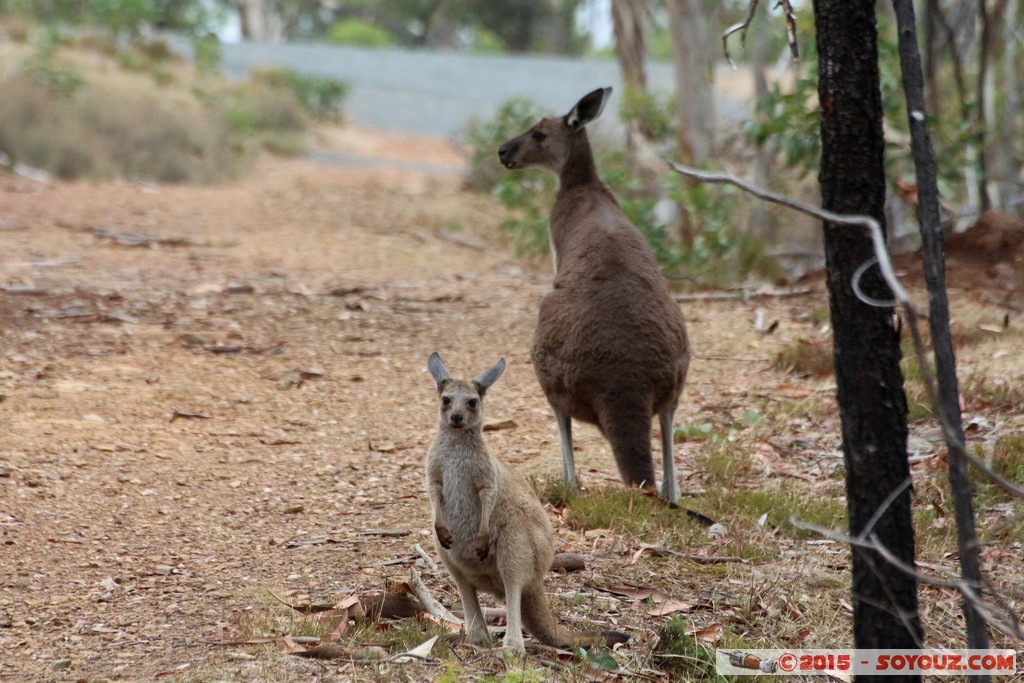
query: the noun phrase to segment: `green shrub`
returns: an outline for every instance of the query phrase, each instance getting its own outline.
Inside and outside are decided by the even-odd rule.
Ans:
[[[742,281],[753,275],[769,279],[777,278],[782,273],[776,262],[768,254],[764,243],[744,230],[734,218],[737,211],[737,189],[728,186],[692,184],[673,172],[669,179],[669,196],[687,209],[695,229],[693,244],[679,255],[678,265],[689,278],[703,286],[721,287],[737,281]]]
[[[336,43],[366,47],[388,47],[396,44],[394,37],[387,31],[371,23],[356,19],[348,19],[334,24],[328,32],[328,36],[331,41]]]
[[[744,278],[753,273],[776,276],[778,271],[773,260],[767,257],[762,243],[735,228],[731,220],[735,199],[730,188],[691,186],[681,182],[677,174],[667,172],[660,174],[638,167],[624,149],[611,149],[595,140],[593,147],[600,176],[616,196],[624,213],[649,241],[659,263],[668,270],[683,269],[697,282],[718,285]],[[476,190],[490,192],[504,205],[516,211],[515,217],[503,223],[502,230],[519,256],[538,258],[549,251],[548,216],[558,185],[557,176],[537,168],[507,172],[498,162],[497,151],[502,143],[526,130],[547,114],[529,100],[513,99],[502,105],[490,121],[471,123],[466,135],[472,154],[467,185]],[[689,208],[692,218],[699,229],[694,246],[684,252],[670,227],[657,220],[655,208],[659,198],[666,194]],[[664,103],[646,100],[635,106],[651,112],[644,114],[647,125],[663,135],[671,131]],[[631,110],[637,117],[639,110]]]
[[[551,115],[529,100],[518,98],[507,101],[501,106],[494,118],[488,121],[472,123],[467,132],[467,140],[473,151],[467,183],[473,189],[491,192],[502,204],[518,211],[518,215],[502,224],[502,230],[510,239],[518,255],[537,258],[549,251],[548,214],[558,187],[558,179],[553,173],[539,169],[530,169],[508,172],[498,162],[497,151],[502,143],[526,130],[540,119]],[[661,263],[672,263],[678,256],[666,227],[654,221],[655,195],[648,191],[647,184],[629,165],[627,156],[620,150],[606,151],[599,147],[595,153],[602,178],[615,192],[625,213],[650,241]]]
[[[327,121],[338,121],[341,117],[343,104],[349,89],[347,85],[334,79],[326,77],[307,76],[290,69],[266,69],[253,72],[252,77],[254,81],[265,84],[271,87],[283,89],[291,92],[305,112],[318,120]]]
[[[470,50],[475,53],[492,54],[503,53],[506,49],[505,45],[501,39],[493,32],[483,28],[476,28],[473,32],[473,38],[470,46]]]
[[[220,66],[222,59],[222,46],[220,41],[215,34],[207,34],[195,37],[192,42],[194,57],[194,62],[198,71],[203,74],[210,74],[216,71]]]

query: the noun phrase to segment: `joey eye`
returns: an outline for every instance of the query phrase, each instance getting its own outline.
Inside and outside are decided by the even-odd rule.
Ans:
[[[451,404],[451,400],[449,396],[445,396],[443,397],[442,398],[442,405],[447,407]]]
[[[472,399],[468,401],[468,405],[470,409],[476,409],[478,404],[478,400],[476,399]]]
[[[543,133],[538,131],[534,131],[531,135],[531,137],[534,141],[541,142],[545,140],[547,136]]]

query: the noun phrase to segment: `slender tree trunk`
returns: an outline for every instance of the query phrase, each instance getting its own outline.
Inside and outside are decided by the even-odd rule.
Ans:
[[[677,129],[678,157],[683,164],[699,167],[707,163],[714,150],[714,98],[713,79],[714,59],[709,37],[711,33],[707,26],[700,0],[665,0],[674,55],[675,91],[677,95],[678,124]],[[680,229],[680,240],[685,247],[693,244],[695,227],[685,206],[680,206],[682,221]]]
[[[924,86],[920,57],[917,46],[913,0],[893,0],[899,31],[899,47],[903,85],[906,97],[919,200],[919,217],[923,245],[922,249],[929,295],[929,324],[935,357],[941,416],[953,433],[955,443],[948,444],[948,474],[954,502],[958,533],[958,545],[962,578],[970,585],[981,586],[981,567],[967,463],[955,454],[957,448],[962,449],[965,441],[959,405],[955,356],[950,334],[948,301],[945,284],[945,269],[935,162],[925,115]],[[989,641],[985,619],[970,600],[965,598],[963,608],[967,630],[967,646],[972,649],[988,649]],[[990,680],[988,675],[972,675],[972,680],[983,682]]]
[[[995,49],[997,32],[996,19],[1004,15],[1007,0],[996,0],[990,12],[986,0],[978,0],[978,16],[981,27],[979,46],[979,63],[976,87],[976,121],[978,133],[977,144],[979,160],[978,192],[981,212],[992,208],[992,200],[989,189],[989,182],[992,176],[992,161],[994,154],[990,147],[994,140],[987,132],[995,128],[993,118],[993,104],[995,88],[990,63]]]
[[[940,29],[938,0],[926,0],[923,4],[923,17],[925,53],[923,63],[926,94],[929,111],[939,112],[939,91],[937,78],[938,68],[938,56],[940,45]]]
[[[751,70],[753,79],[755,99],[759,106],[765,101],[769,93],[767,74],[768,52],[768,33],[762,26],[762,30],[753,30],[748,36],[750,48]],[[754,177],[757,185],[764,188],[771,188],[771,168],[776,149],[774,142],[769,141],[760,146],[754,161]],[[770,243],[775,239],[775,224],[766,202],[757,202],[753,208],[750,222],[752,233]],[[767,14],[767,6],[761,9],[761,15]],[[767,15],[760,18],[760,20],[768,19]]]
[[[988,191],[988,163],[987,136],[985,130],[988,114],[988,98],[986,94],[986,86],[989,75],[988,70],[990,35],[992,31],[986,6],[986,0],[979,0],[978,5],[979,20],[981,27],[981,35],[979,43],[979,64],[977,77],[975,103],[976,111],[978,165],[977,192],[980,205],[979,210],[983,212],[991,208],[991,203]]]
[[[914,565],[914,536],[910,506],[910,475],[907,454],[907,406],[902,384],[899,335],[891,309],[866,304],[851,287],[857,268],[874,258],[871,238],[866,232],[826,223],[824,233],[838,399],[842,428],[850,535],[871,534],[907,565]],[[813,4],[817,34],[822,150],[819,178],[823,208],[839,213],[870,215],[884,225],[885,178],[883,160],[884,144],[874,0],[816,0]],[[857,648],[918,648],[922,640],[915,578],[895,568],[875,552],[852,547],[852,593],[854,609],[854,643]],[[878,300],[892,297],[877,268],[869,268],[860,283],[863,293]],[[904,675],[895,680],[920,681],[920,676]],[[874,679],[870,676],[859,676],[858,681]]]
[[[235,0],[235,6],[239,16],[241,35],[246,40],[265,42],[276,41],[281,39],[283,32],[282,22],[277,16],[270,0]]]
[[[645,66],[647,45],[645,23],[648,12],[643,0],[619,0],[611,4],[616,55],[624,88],[623,99],[627,102],[643,101],[648,98]],[[636,138],[651,139],[651,132],[638,120],[628,120],[627,125],[627,148],[632,151],[641,141]]]
[[[1020,47],[1014,33],[1018,28],[1017,22],[1020,7],[1018,0],[1009,0],[1005,9],[1005,20],[1002,27],[1004,38],[1002,43],[1003,55],[1001,68],[1000,87],[1004,95],[1003,107],[997,123],[994,141],[993,171],[998,190],[1000,211],[1011,212],[1011,202],[1020,191],[1020,184],[1017,178],[1019,166],[1019,158],[1016,152],[1020,128],[1018,121],[1020,113],[1020,89],[1023,85],[1019,65]]]

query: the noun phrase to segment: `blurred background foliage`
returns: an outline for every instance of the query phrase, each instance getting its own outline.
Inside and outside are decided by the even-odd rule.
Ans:
[[[719,35],[747,15],[745,0],[505,0],[0,0],[0,89],[0,153],[5,164],[33,166],[62,177],[111,177],[168,182],[210,182],[243,173],[258,153],[302,154],[316,124],[340,122],[349,87],[343,83],[279,68],[254,72],[246,83],[230,82],[220,76],[221,39],[231,26],[242,39],[265,41],[319,41],[378,49],[423,49],[493,53],[540,53],[617,60],[624,86],[616,91],[618,122],[595,143],[600,170],[669,273],[681,271],[698,284],[777,275],[776,261],[821,253],[816,223],[754,203],[723,188],[688,185],[665,168],[665,158],[700,167],[735,168],[763,187],[815,203],[819,145],[815,38],[810,5],[801,3],[796,14],[799,61],[793,59],[779,10],[760,4],[744,44],[734,35],[728,51],[750,80],[740,98],[752,105],[742,113],[723,115],[710,106],[725,61]],[[931,133],[939,165],[940,188],[949,226],[990,207],[1019,216],[1024,205],[1020,93],[1024,72],[1024,53],[1018,39],[1024,3],[971,6],[951,0],[923,2],[920,19]],[[468,186],[492,194],[513,212],[502,233],[519,253],[536,259],[547,254],[546,217],[556,179],[532,172],[505,173],[492,157],[498,144],[529,126],[541,113],[533,102],[506,102],[489,121],[468,122],[464,138],[469,158]],[[882,100],[885,107],[890,228],[897,236],[915,233],[915,185],[892,9],[883,2],[878,8]],[[654,89],[646,82],[645,65],[654,60],[672,60],[677,81],[669,92]],[[169,34],[192,41],[194,61],[181,60],[164,40]],[[601,11],[609,34],[598,41]]]

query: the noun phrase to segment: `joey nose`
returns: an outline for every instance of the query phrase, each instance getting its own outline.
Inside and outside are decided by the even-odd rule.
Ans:
[[[464,418],[462,414],[457,412],[453,412],[449,419],[451,426],[456,427],[461,427],[464,422]]]

